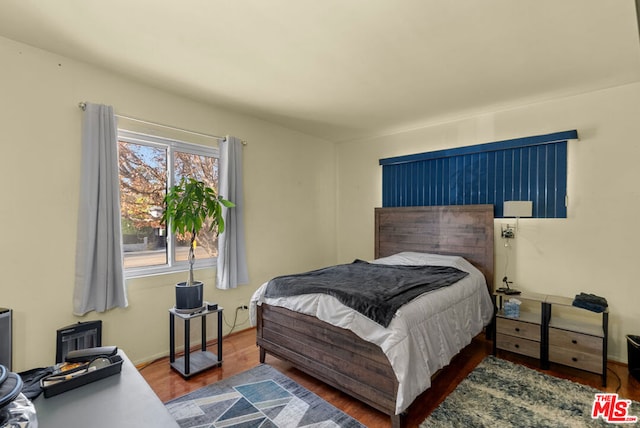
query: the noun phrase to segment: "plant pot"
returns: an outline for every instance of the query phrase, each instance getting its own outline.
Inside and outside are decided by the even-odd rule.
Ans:
[[[203,307],[203,283],[199,281],[195,281],[191,286],[187,286],[186,282],[177,283],[175,287],[176,295],[176,309],[181,310],[198,309]]]

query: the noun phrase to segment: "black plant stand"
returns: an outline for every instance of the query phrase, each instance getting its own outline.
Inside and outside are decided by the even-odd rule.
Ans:
[[[214,310],[209,310],[205,308],[199,312],[191,314],[180,313],[173,308],[169,309],[170,349],[170,364],[172,368],[181,374],[185,379],[196,374],[213,367],[221,366],[222,362],[222,324],[223,308],[219,307]],[[206,316],[217,312],[217,355],[211,352],[207,351],[206,326]],[[201,317],[201,350],[191,353],[190,348],[190,320]],[[184,356],[176,359],[175,346],[175,316],[184,320]]]

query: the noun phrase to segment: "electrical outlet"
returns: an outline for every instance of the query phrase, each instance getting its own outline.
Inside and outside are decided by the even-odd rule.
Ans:
[[[238,306],[237,309],[238,310],[248,310],[248,306],[244,305],[240,305],[242,306]]]

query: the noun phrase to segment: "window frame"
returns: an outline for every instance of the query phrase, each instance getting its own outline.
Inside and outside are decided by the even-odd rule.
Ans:
[[[175,183],[175,152],[181,152],[193,155],[217,158],[218,165],[220,160],[218,147],[210,146],[169,138],[118,128],[117,133],[117,141],[122,141],[134,144],[145,145],[150,147],[166,149],[167,155],[167,178],[166,189],[171,188]],[[189,265],[188,260],[180,261],[176,260],[175,236],[170,232],[170,227],[165,224],[165,231],[167,238],[167,263],[162,265],[124,268],[125,279],[126,279],[189,271]],[[214,267],[217,262],[217,256],[204,259],[195,259],[194,270]]]

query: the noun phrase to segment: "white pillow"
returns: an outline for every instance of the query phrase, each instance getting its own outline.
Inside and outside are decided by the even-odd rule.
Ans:
[[[462,257],[429,253],[409,252],[401,252],[390,256],[376,259],[372,263],[385,264],[408,265],[429,265],[452,266],[461,260],[465,260]]]
[[[480,271],[476,268],[467,260],[460,256],[444,255],[431,253],[409,252],[401,252],[390,256],[373,260],[372,263],[391,265],[412,265],[417,266],[421,265],[444,266],[450,266],[471,273],[477,273],[481,275]]]

